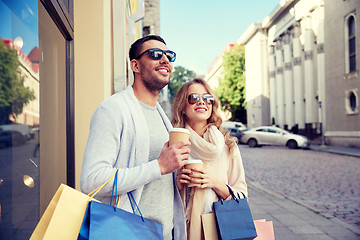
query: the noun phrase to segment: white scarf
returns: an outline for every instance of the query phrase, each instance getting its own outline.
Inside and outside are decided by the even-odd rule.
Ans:
[[[212,169],[216,169],[216,167],[219,162],[220,157],[223,152],[225,145],[224,135],[219,131],[217,127],[212,125],[207,129],[202,137],[197,134],[191,127],[187,125],[186,128],[191,132],[190,139],[191,145],[189,146],[191,153],[191,157],[197,159],[201,159],[204,163],[204,168],[208,170]],[[202,233],[203,235],[201,220],[201,214],[203,214],[205,203],[209,201],[212,203],[213,199],[211,194],[206,194],[207,189],[203,189],[195,187],[190,190],[190,195],[187,207],[186,208],[186,213],[188,236],[188,240],[194,240],[203,239]]]
[[[203,137],[199,136],[188,124],[186,127],[191,133],[190,138],[191,145],[189,147],[191,152],[191,156],[196,159],[200,159],[206,164],[212,164],[217,160],[221,153],[225,145],[224,136],[218,129],[217,127],[213,125],[208,128],[203,135]]]

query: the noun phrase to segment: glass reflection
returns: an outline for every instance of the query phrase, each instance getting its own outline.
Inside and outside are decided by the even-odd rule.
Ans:
[[[39,61],[38,16],[38,0],[0,0],[0,128],[0,239],[29,239],[39,219],[39,149],[40,145],[39,138],[40,115],[39,102]]]

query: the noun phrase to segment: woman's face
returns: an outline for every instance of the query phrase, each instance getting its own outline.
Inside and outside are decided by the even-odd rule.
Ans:
[[[212,104],[206,103],[208,102],[203,100],[203,94],[208,94],[208,92],[205,88],[204,85],[196,83],[189,86],[186,97],[186,103],[185,107],[184,112],[187,118],[187,123],[191,126],[198,125],[200,124],[204,126],[207,124],[207,121],[210,117],[212,113]],[[198,95],[200,96],[199,101],[193,104],[190,104],[188,100],[188,96],[193,93]]]

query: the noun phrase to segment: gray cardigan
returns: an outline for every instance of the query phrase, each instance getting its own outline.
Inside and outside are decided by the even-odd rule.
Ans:
[[[139,202],[143,189],[144,185],[155,180],[161,180],[161,175],[160,168],[157,160],[152,161],[148,161],[150,145],[149,131],[139,103],[134,94],[132,86],[128,86],[125,90],[113,95],[109,98],[103,101],[96,110],[91,120],[89,136],[85,151],[80,182],[81,190],[87,194],[106,181],[114,172],[116,168],[119,168],[117,188],[118,194],[122,195],[118,206],[119,208],[132,212],[131,206],[126,193],[132,191],[135,200]],[[176,173],[173,173],[174,189],[174,233],[175,239],[186,239],[184,211],[180,195],[175,183]],[[96,196],[95,198],[105,203],[109,204],[112,190],[113,181],[110,181]],[[160,105],[156,102],[156,107],[168,131],[173,127]]]

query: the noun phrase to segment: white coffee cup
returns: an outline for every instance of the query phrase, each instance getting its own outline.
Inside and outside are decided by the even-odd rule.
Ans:
[[[184,167],[187,169],[191,169],[194,168],[199,169],[203,169],[204,165],[202,164],[204,164],[202,160],[198,159],[196,159],[189,157],[188,162]],[[188,183],[188,187],[199,186],[202,184],[194,183],[190,183],[189,185]]]

